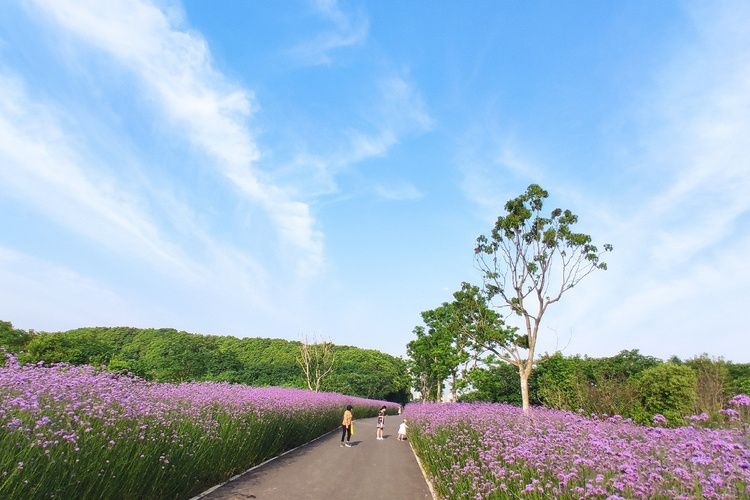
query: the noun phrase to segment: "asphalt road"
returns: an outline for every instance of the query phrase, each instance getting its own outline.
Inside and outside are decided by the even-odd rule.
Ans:
[[[295,499],[408,500],[431,499],[431,494],[409,445],[407,441],[397,441],[396,436],[401,417],[390,416],[386,418],[385,439],[381,441],[376,440],[375,418],[355,420],[356,435],[352,437],[352,448],[340,447],[340,431],[328,435],[254,470],[214,491],[205,498],[209,500],[246,499],[268,500],[273,499]]]

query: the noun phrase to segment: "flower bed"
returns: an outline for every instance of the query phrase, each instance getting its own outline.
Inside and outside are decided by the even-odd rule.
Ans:
[[[162,384],[98,371],[90,367],[20,365],[11,357],[0,371],[0,498],[185,498],[286,450],[304,443],[338,426],[345,405],[353,404],[356,418],[375,415],[383,403],[395,410],[396,404],[329,393],[318,393],[288,388],[259,388],[217,383]]]
[[[519,407],[501,404],[412,404],[407,407],[406,417],[409,421],[409,437],[440,495],[452,499],[514,498],[519,497],[554,499],[603,498],[613,499],[626,498],[750,498],[750,453],[741,427],[713,430],[693,426],[673,429],[637,426],[619,417],[593,419],[572,413],[533,407],[531,417],[525,417]]]

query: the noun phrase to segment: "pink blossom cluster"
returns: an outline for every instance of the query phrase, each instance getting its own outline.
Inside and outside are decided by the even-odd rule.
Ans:
[[[687,499],[692,498],[750,498],[750,454],[740,429],[707,429],[694,426],[673,429],[639,426],[617,416],[598,419],[587,418],[579,414],[542,408],[532,408],[531,416],[525,416],[519,407],[502,404],[414,404],[407,407],[406,417],[410,422],[410,439],[443,496],[450,498],[600,498],[604,499],[643,498]]]

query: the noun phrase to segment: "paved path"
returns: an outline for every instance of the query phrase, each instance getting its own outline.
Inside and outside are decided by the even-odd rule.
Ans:
[[[267,500],[271,499],[356,500],[415,500],[432,498],[419,467],[408,443],[396,440],[396,431],[401,419],[396,416],[389,416],[386,421],[385,440],[376,441],[375,418],[355,420],[356,435],[352,439],[352,448],[340,448],[340,431],[328,435],[267,464],[219,488],[206,497],[207,500],[250,499]]]

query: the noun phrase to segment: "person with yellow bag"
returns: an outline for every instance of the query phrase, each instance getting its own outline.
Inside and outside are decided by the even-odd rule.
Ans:
[[[347,405],[344,414],[343,413],[342,428],[341,447],[345,446],[347,447],[351,447],[350,441],[351,437],[354,433],[354,429],[352,409],[352,405]]]

